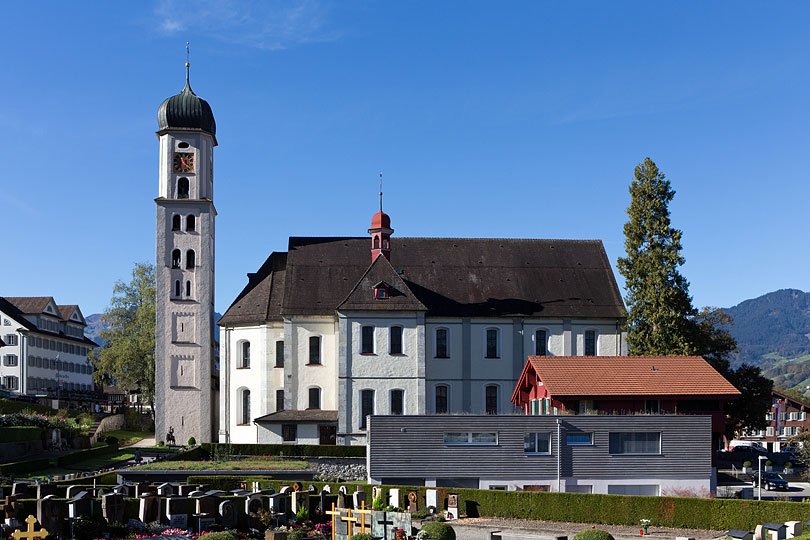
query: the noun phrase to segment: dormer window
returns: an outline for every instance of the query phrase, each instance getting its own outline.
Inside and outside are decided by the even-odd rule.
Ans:
[[[384,282],[380,282],[375,285],[373,290],[374,292],[374,298],[378,300],[390,299],[390,289],[388,285]]]

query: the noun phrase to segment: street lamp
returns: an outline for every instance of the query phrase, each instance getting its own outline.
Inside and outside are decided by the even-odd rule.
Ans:
[[[762,461],[768,459],[767,456],[758,456],[758,500],[761,500],[761,495],[762,475]]]

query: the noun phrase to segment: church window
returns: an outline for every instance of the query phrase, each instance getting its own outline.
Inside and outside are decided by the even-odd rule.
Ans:
[[[434,409],[436,414],[447,414],[449,409],[448,406],[448,396],[449,390],[447,385],[437,385],[435,388],[435,407]]]
[[[389,240],[388,238],[384,238],[383,241],[383,248],[385,249],[389,249]]]
[[[366,430],[367,426],[367,417],[374,414],[374,390],[367,389],[361,391],[361,410],[360,429]]]
[[[183,177],[178,180],[177,189],[177,199],[185,199],[189,198],[189,182],[188,178]]]
[[[321,388],[313,387],[308,390],[308,399],[309,397],[308,409],[321,409]]]
[[[535,355],[540,356],[546,356],[546,343],[547,337],[546,330],[536,330],[535,335]]]
[[[241,354],[240,363],[240,368],[250,368],[250,341],[242,341],[240,348],[240,356]]]
[[[175,283],[174,292],[174,296],[179,298],[181,295],[181,284],[180,280],[176,280]]]
[[[194,269],[195,267],[195,254],[194,250],[187,250],[186,257],[186,268],[189,269]]]
[[[176,214],[172,216],[172,230],[175,231],[179,231],[181,227],[181,216]]]
[[[186,219],[186,231],[192,232],[195,231],[196,225],[196,219],[194,215],[188,215]]]
[[[189,280],[190,281],[186,281],[186,297],[190,297],[189,298],[192,296],[191,291],[191,281]]]
[[[241,393],[242,402],[241,405],[241,412],[240,425],[249,425],[251,422],[250,399],[250,389],[243,389]]]
[[[499,330],[495,328],[487,328],[486,331],[486,358],[499,358]]]
[[[279,339],[276,343],[276,350],[275,367],[279,367],[284,368],[284,341]]]
[[[436,331],[436,351],[435,358],[449,358],[448,335],[449,332],[447,328],[438,328]]]
[[[380,241],[379,236],[375,235],[373,241],[373,245],[374,249],[379,249],[380,247]]]
[[[485,410],[486,414],[498,414],[498,386],[493,384],[485,386]]]
[[[174,268],[180,268],[181,260],[181,252],[178,248],[172,251],[171,267]]]
[[[596,330],[586,330],[584,336],[584,356],[596,356]]]
[[[400,415],[404,414],[404,391],[400,389],[395,389],[390,391],[390,415]]]
[[[389,341],[390,349],[390,354],[402,354],[403,352],[402,342],[403,332],[403,326],[391,326],[390,329],[390,337]]]
[[[279,388],[276,392],[276,411],[283,411],[284,409],[284,390]]]
[[[317,365],[321,364],[321,338],[318,336],[311,336],[309,339],[309,363],[310,365],[314,364]]]
[[[374,330],[375,330],[373,326],[363,326],[361,330],[361,354],[374,354]]]

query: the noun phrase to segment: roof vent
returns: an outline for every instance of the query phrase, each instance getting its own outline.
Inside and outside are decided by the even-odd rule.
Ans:
[[[652,366],[650,369],[651,372],[655,372],[659,370],[653,365]]]
[[[402,275],[404,274],[404,270],[400,269],[397,269],[396,272],[398,275]]]

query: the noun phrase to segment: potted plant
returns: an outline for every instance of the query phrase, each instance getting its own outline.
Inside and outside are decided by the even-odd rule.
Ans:
[[[784,464],[784,468],[783,472],[786,474],[793,474],[794,470],[792,462],[788,461]]]
[[[258,519],[265,529],[265,540],[287,540],[289,530],[286,526],[273,527],[273,525],[276,521],[276,517],[268,510],[262,509],[255,513],[250,513],[251,517]]]
[[[752,462],[749,460],[747,460],[743,462],[742,467],[742,472],[745,474],[751,474],[752,472]]]
[[[771,460],[766,460],[765,463],[765,471],[768,472],[773,471],[773,464]]]

